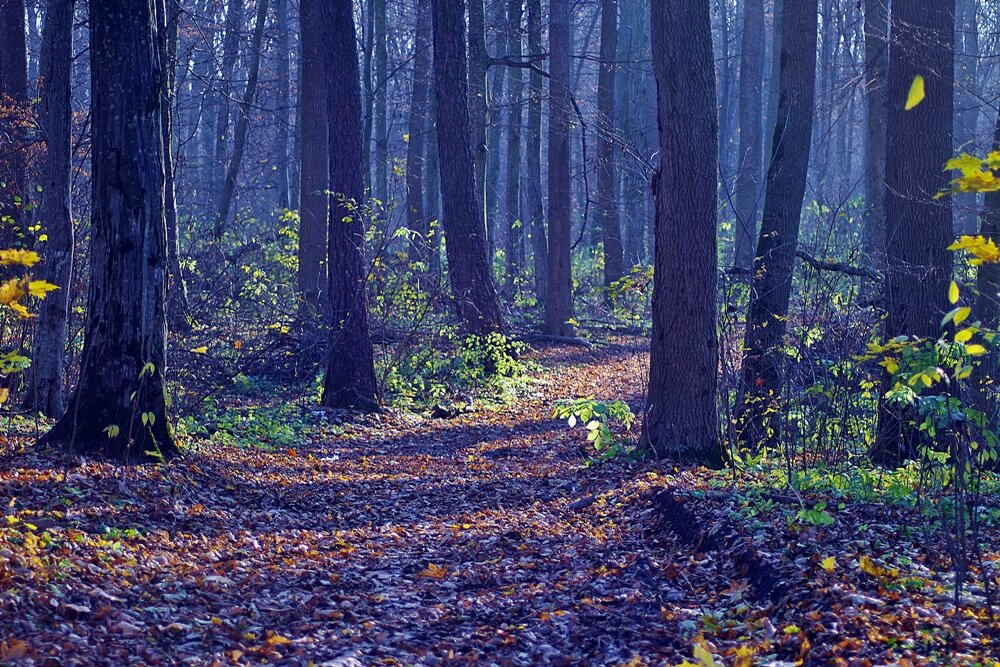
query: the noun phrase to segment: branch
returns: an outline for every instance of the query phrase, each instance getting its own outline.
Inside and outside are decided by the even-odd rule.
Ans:
[[[810,266],[816,270],[829,271],[842,273],[848,275],[873,279],[879,279],[878,273],[870,269],[861,267],[855,267],[844,263],[825,261],[819,260],[804,251],[800,250],[796,252],[796,256],[804,261]]]

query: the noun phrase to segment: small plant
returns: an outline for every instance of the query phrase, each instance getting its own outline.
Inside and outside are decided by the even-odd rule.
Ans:
[[[635,416],[630,407],[623,401],[617,400],[609,402],[598,400],[592,397],[573,399],[564,399],[557,401],[553,407],[553,417],[566,419],[571,428],[581,423],[588,431],[587,440],[599,454],[599,459],[606,460],[624,453],[631,453],[635,448],[629,446],[624,438],[617,436],[612,429],[612,425],[617,425],[626,432],[630,431],[635,421]]]

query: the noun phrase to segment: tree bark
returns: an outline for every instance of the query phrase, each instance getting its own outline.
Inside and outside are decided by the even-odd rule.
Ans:
[[[985,415],[987,427],[995,433],[1000,432],[1000,401],[1000,356],[995,346],[991,346],[988,354],[974,374],[973,393],[975,407]],[[977,275],[977,296],[975,306],[975,312],[985,329],[996,331],[1000,326],[1000,263],[985,263],[979,267]],[[1000,191],[985,193],[984,206],[980,219],[980,234],[996,243],[1000,243]],[[994,151],[1000,149],[1000,113],[998,113],[995,127],[994,142]]]
[[[46,141],[41,213],[48,239],[45,245],[41,278],[57,286],[59,290],[49,294],[39,307],[26,402],[28,407],[51,417],[61,417],[64,410],[63,392],[64,372],[63,364],[66,351],[74,246],[74,233],[71,214],[72,122],[71,75],[75,2],[71,0],[49,0],[45,17],[43,43],[45,67],[39,93],[41,122]]]
[[[597,190],[598,220],[603,234],[604,254],[604,284],[607,288],[624,275],[624,255],[617,203],[616,167],[614,137],[616,132],[615,115],[615,95],[617,66],[618,5],[617,0],[601,0],[601,38],[597,109],[598,116],[597,175]]]
[[[764,56],[764,0],[744,0],[742,45],[740,61],[739,94],[739,126],[738,173],[735,188],[735,226],[736,232],[733,268],[740,273],[748,274],[753,264],[758,213],[760,209],[762,176],[762,99]]]
[[[547,292],[548,247],[541,174],[542,124],[542,102],[544,94],[544,83],[542,74],[532,68],[529,78],[529,95],[527,115],[527,134],[525,151],[527,215],[530,221],[529,226],[532,244],[535,296],[539,305],[544,304]],[[541,29],[541,0],[527,0],[528,51],[533,56],[542,54]]]
[[[329,221],[329,252],[331,313],[327,365],[322,402],[327,407],[373,410],[378,408],[380,399],[375,376],[366,287],[368,269],[364,254],[365,233],[362,206],[364,199],[364,181],[362,172],[363,126],[360,80],[352,0],[332,0],[325,11],[329,14],[327,60],[327,105],[329,121],[329,170],[331,195]]]
[[[288,14],[288,0],[275,0],[275,10],[277,27],[277,97],[276,102],[277,112],[275,142],[274,146],[277,205],[279,209],[288,209],[290,205],[289,153],[290,61]]]
[[[407,227],[415,236],[410,245],[416,261],[426,264],[428,260],[430,225],[424,207],[424,178],[426,139],[429,129],[428,108],[430,93],[430,77],[432,65],[431,45],[432,33],[430,0],[420,0],[416,7],[417,23],[414,41],[413,69],[406,164],[406,203]]]
[[[660,456],[712,465],[721,463],[717,402],[718,342],[716,327],[716,232],[718,220],[717,189],[719,131],[710,14],[707,0],[658,0],[652,4],[653,66],[657,78],[661,161],[655,184],[656,213],[655,262],[653,297],[653,321],[648,392],[641,439]]]
[[[244,0],[228,0],[226,7],[225,30],[221,68],[221,79],[218,86],[220,92],[215,96],[219,106],[218,106],[214,129],[215,153],[212,176],[211,204],[217,204],[224,185],[227,167],[227,144],[230,140],[230,98],[235,98],[235,87],[233,81],[239,55],[240,37],[243,22],[244,8]]]
[[[468,114],[473,154],[474,174],[477,187],[478,214],[482,220],[484,234],[489,234],[485,217],[487,149],[487,114],[488,110],[487,91],[487,75],[489,59],[486,42],[486,24],[484,0],[469,0],[468,11]]]
[[[886,198],[887,250],[885,339],[903,335],[936,338],[941,330],[941,317],[950,309],[946,298],[952,273],[951,253],[946,249],[953,235],[953,212],[950,200],[932,198],[947,185],[949,176],[941,169],[952,153],[954,62],[954,0],[893,0],[890,33],[893,37],[889,68],[889,106],[887,132]],[[896,464],[916,454],[922,436],[914,422],[919,420],[916,414],[900,413],[883,402],[880,407],[878,433],[869,455],[882,464]],[[926,99],[908,112],[903,107],[915,76],[924,76]]]
[[[508,113],[506,181],[506,207],[507,233],[505,254],[506,258],[506,273],[507,293],[512,296],[516,295],[524,257],[523,232],[523,219],[520,211],[521,195],[520,181],[522,164],[521,159],[523,114],[522,109],[522,99],[524,86],[522,69],[516,67],[511,69],[508,99]],[[514,61],[521,61],[523,54],[522,38],[523,0],[510,0],[508,7],[508,54]]]
[[[571,263],[571,230],[570,149],[569,143],[570,117],[570,55],[571,33],[569,0],[550,0],[549,51],[550,55],[548,154],[548,194],[549,212],[548,235],[548,290],[545,306],[544,331],[548,335],[574,336],[574,328],[569,322],[573,315]]]
[[[865,42],[865,75],[867,138],[865,169],[867,200],[864,233],[864,244],[873,268],[878,272],[883,272],[885,268],[886,238],[885,204],[886,144],[886,126],[888,110],[888,68],[889,60],[887,0],[865,0],[864,32]]]
[[[433,22],[435,90],[442,201],[449,275],[458,315],[468,333],[479,334],[502,330],[504,325],[487,253],[482,204],[476,179],[476,171],[468,167],[474,163],[470,126],[466,58],[464,0],[433,0]]]
[[[373,128],[375,149],[374,164],[374,179],[373,196],[388,207],[388,185],[387,104],[388,69],[386,11],[386,0],[371,0],[371,10],[373,14],[374,65],[373,99],[374,103],[374,119]]]
[[[66,412],[44,439],[83,453],[102,453],[131,462],[169,458],[178,453],[167,420],[164,382],[166,325],[165,298],[167,268],[161,116],[163,67],[160,58],[154,0],[92,0],[89,7],[92,99],[92,190],[91,273],[88,313],[79,382]]]
[[[328,233],[329,146],[328,131],[326,77],[324,65],[326,38],[322,30],[322,0],[300,0],[301,89],[300,93],[302,142],[300,176],[300,208],[298,289],[305,308],[315,313],[325,312],[328,283],[326,256]]]
[[[772,144],[772,155],[766,179],[766,193],[761,229],[757,244],[744,348],[745,352],[737,410],[737,434],[741,447],[755,449],[776,437],[778,426],[775,416],[783,381],[783,354],[781,349],[784,337],[810,152],[814,103],[817,29],[817,0],[805,0],[784,6],[780,62],[779,100]]]
[[[28,145],[27,128],[28,82],[24,0],[0,0],[0,106],[4,110],[0,115],[0,131],[5,136],[0,145],[0,219],[7,219],[7,223],[0,221],[0,248],[29,244],[26,237],[25,208],[27,201],[27,177]]]

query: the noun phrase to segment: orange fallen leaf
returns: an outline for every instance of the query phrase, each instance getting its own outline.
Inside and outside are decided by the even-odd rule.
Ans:
[[[418,575],[422,577],[440,580],[447,576],[447,568],[445,567],[439,566],[433,563],[428,563],[427,567],[419,572]]]

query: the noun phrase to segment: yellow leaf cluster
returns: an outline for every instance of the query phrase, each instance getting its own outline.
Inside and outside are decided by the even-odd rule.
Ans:
[[[0,266],[18,265],[27,267],[31,267],[41,259],[36,252],[22,249],[0,249]]]
[[[1000,262],[1000,249],[992,239],[988,239],[982,236],[977,236],[961,235],[959,240],[948,246],[948,250],[964,250],[973,256],[970,262],[972,265],[991,264]]]
[[[22,278],[14,278],[0,284],[0,306],[6,306],[23,318],[31,317],[31,314],[24,305],[19,302],[28,296],[43,298],[50,291],[58,289],[58,287],[45,281],[34,281],[26,276]]]
[[[967,153],[963,153],[947,162],[945,166],[945,171],[959,171],[961,175],[950,182],[950,192],[985,192],[1000,191],[1000,177],[996,172],[1000,167],[1000,151],[993,151],[984,158],[980,158]]]

